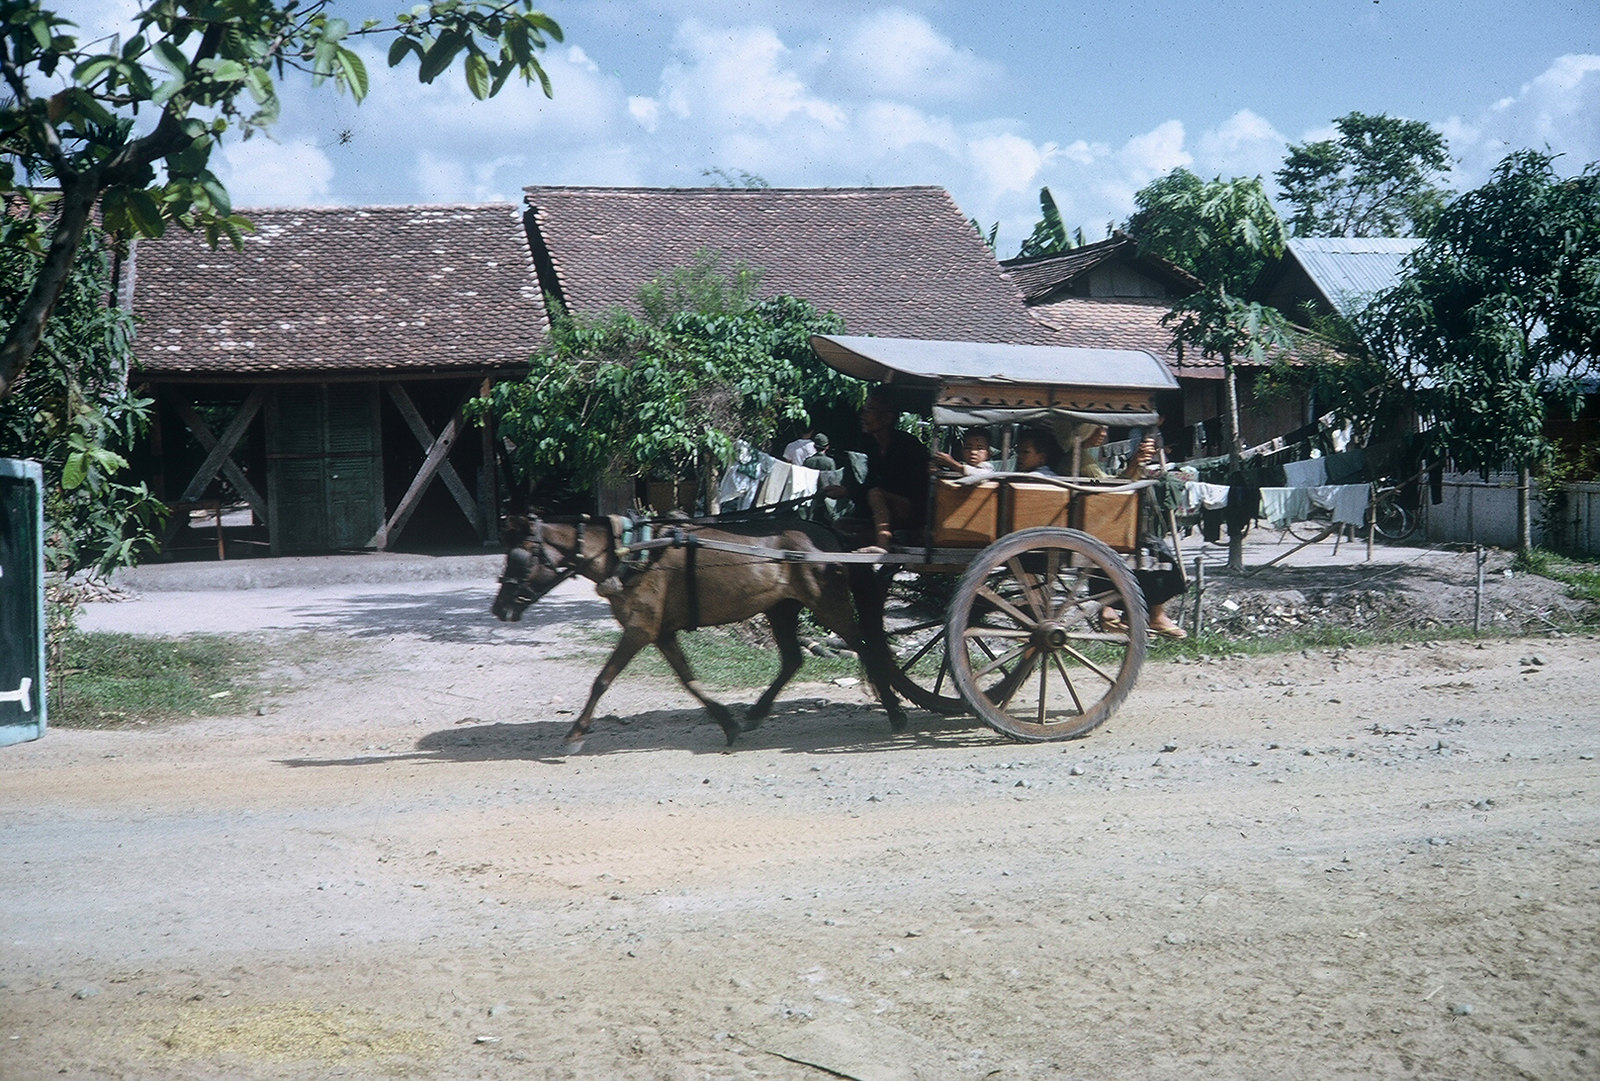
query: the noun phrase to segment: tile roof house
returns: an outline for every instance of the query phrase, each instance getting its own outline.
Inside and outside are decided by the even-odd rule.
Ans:
[[[492,205],[243,210],[255,226],[238,251],[181,231],[137,242],[121,270],[118,293],[140,322],[134,347],[138,374],[158,400],[150,470],[154,488],[182,510],[243,501],[252,520],[241,534],[279,552],[392,546],[420,508],[413,539],[438,544],[487,540],[495,534],[497,510],[488,435],[469,439],[460,405],[495,377],[518,373],[545,326],[541,295],[516,206]]]
[[[525,188],[528,236],[543,288],[571,310],[594,313],[614,307],[637,310],[636,292],[652,277],[692,263],[702,249],[762,269],[762,294],[790,293],[843,317],[849,334],[1028,344],[1040,341],[1040,331],[1029,318],[1018,291],[945,189],[933,186],[819,189],[536,187]]]
[[[1174,346],[1171,328],[1162,322],[1175,300],[1199,290],[1203,283],[1174,263],[1140,251],[1137,240],[1119,230],[1109,238],[1055,255],[1003,261],[1001,266],[1023,294],[1031,316],[1048,334],[1052,345],[1143,349],[1165,360],[1180,382],[1181,399],[1164,408],[1166,440],[1176,455],[1186,456],[1216,452],[1224,406],[1223,367],[1219,359]],[[1241,380],[1241,434],[1247,445],[1265,441],[1303,423],[1298,403],[1256,403],[1247,378]]]
[[[763,293],[793,293],[843,317],[851,334],[1030,343],[1044,335],[974,228],[942,188],[760,189],[678,189],[530,187],[523,208],[508,205],[244,210],[257,227],[237,253],[181,232],[137,243],[123,269],[118,293],[141,321],[135,349],[141,379],[159,400],[148,473],[155,489],[183,512],[201,507],[215,514],[221,554],[222,505],[248,504],[246,536],[276,553],[395,545],[404,529],[408,544],[460,544],[492,537],[498,508],[495,453],[488,432],[469,433],[461,407],[490,380],[519,374],[548,333],[547,293],[576,312],[635,306],[637,290],[653,276],[690,264],[702,249],[761,268]]]

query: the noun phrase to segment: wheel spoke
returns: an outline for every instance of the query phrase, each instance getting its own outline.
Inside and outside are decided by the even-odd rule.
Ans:
[[[1007,561],[1006,565],[1014,579],[1021,588],[1024,599],[1028,606],[1034,612],[1035,621],[1046,619],[1049,615],[1032,581],[1032,576],[1022,567],[1019,559],[1014,558]]]
[[[938,634],[926,641],[905,663],[899,666],[902,672],[908,671],[924,658],[931,651],[942,642],[944,633],[942,629]]]
[[[1070,655],[1084,667],[1098,675],[1109,683],[1115,683],[1116,677],[1106,672],[1090,658],[1072,647],[1063,645],[1062,651]]]
[[[1025,653],[1029,648],[1029,643],[1025,642],[1009,652],[998,657],[991,653],[991,662],[980,669],[974,670],[974,680],[978,679],[1001,667]]]
[[[1039,660],[1039,652],[1025,647],[1023,651],[1023,664],[1002,679],[992,690],[1004,692],[1002,697],[994,704],[1000,709],[1004,711],[1017,691],[1026,680]]]
[[[993,590],[987,584],[978,589],[978,595],[987,600],[1001,611],[1010,616],[1020,625],[1026,627],[1032,627],[1035,621]]]
[[[1053,655],[1051,659],[1060,674],[1068,692],[1072,698],[1076,711],[1080,715],[1086,712],[1081,699],[1070,675],[1061,661],[1059,655]]]

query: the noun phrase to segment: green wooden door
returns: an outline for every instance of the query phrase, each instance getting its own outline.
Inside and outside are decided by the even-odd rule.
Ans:
[[[377,386],[369,384],[334,384],[317,386],[279,388],[270,404],[268,419],[269,496],[272,550],[274,554],[365,547],[383,523],[382,468]]]

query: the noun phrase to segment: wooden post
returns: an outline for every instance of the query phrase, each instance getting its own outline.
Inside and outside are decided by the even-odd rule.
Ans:
[[[1481,633],[1482,627],[1482,614],[1485,580],[1485,573],[1486,553],[1480,544],[1475,549],[1476,571],[1476,585],[1474,609],[1473,629],[1475,634]]]
[[[1201,615],[1202,605],[1202,599],[1205,586],[1204,581],[1204,566],[1202,556],[1197,555],[1195,561],[1195,589],[1194,608],[1192,618],[1191,635],[1197,637],[1201,633],[1202,619]]]
[[[1372,562],[1376,515],[1376,505],[1373,485],[1369,484],[1369,498],[1367,506],[1367,523],[1366,562]]]

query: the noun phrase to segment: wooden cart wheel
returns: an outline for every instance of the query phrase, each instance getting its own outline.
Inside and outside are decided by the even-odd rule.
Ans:
[[[982,551],[959,580],[946,625],[950,667],[956,686],[975,714],[998,731],[1026,742],[1082,737],[1106,720],[1131,691],[1146,653],[1147,612],[1139,583],[1118,554],[1093,536],[1074,530],[1042,527],[1008,535]],[[1102,630],[1102,610],[1119,611],[1123,630]]]
[[[895,691],[917,706],[940,714],[953,715],[971,712],[955,685],[946,657],[946,617],[955,582],[953,575],[923,574],[890,571],[884,606],[884,629],[894,666],[889,677]]]

